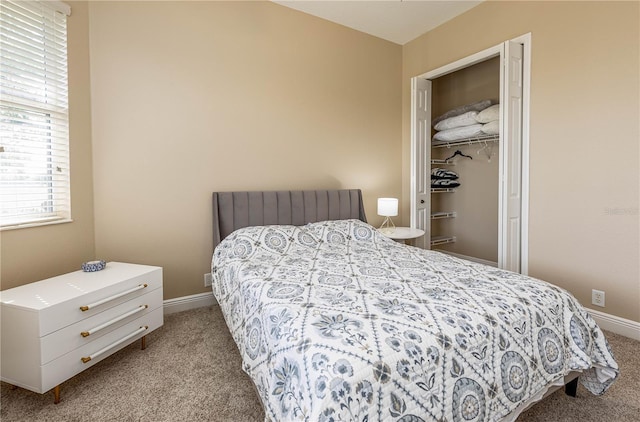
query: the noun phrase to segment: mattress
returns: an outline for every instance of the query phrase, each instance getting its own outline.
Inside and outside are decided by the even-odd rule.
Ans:
[[[358,220],[343,220],[295,226],[255,226],[236,230],[216,247],[212,261],[213,291],[243,360],[243,369],[255,383],[268,421],[382,420],[415,421],[473,421],[511,419],[571,371],[581,371],[580,382],[595,395],[603,394],[618,376],[618,367],[602,332],[582,306],[565,290],[540,280],[431,251],[400,244],[378,233],[374,228]]]

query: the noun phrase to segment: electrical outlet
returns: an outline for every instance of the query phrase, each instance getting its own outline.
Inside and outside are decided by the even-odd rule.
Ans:
[[[605,307],[605,292],[603,291],[593,289],[592,292],[592,304],[597,306],[604,307]]]
[[[208,273],[204,274],[204,286],[206,287],[210,287],[212,284],[212,275],[211,273]]]

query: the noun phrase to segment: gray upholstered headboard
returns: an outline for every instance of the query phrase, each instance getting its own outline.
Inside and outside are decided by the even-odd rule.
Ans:
[[[240,192],[213,192],[213,248],[217,246],[221,240],[237,229],[250,226],[281,224],[286,225],[303,225],[308,223],[328,220],[351,219],[359,219],[366,222],[361,190],[357,189],[343,190],[270,191]]]

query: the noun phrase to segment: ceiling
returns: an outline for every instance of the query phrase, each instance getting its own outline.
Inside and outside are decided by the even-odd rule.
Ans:
[[[346,0],[339,1],[329,0],[301,0],[279,1],[273,0],[275,3],[340,24],[371,35],[402,45],[414,39],[430,30],[480,4],[483,0],[460,1],[456,0]]]

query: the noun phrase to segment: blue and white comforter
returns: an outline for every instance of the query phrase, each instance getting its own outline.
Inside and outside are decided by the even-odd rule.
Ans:
[[[285,226],[248,227],[234,232],[216,248],[212,262],[213,290],[242,356],[244,370],[252,378],[261,397],[267,419],[275,421],[482,421],[513,417],[571,370],[582,370],[581,381],[593,394],[602,394],[616,378],[619,370],[600,328],[569,293],[553,285],[515,273],[396,243],[357,219],[309,224],[303,227]]]

